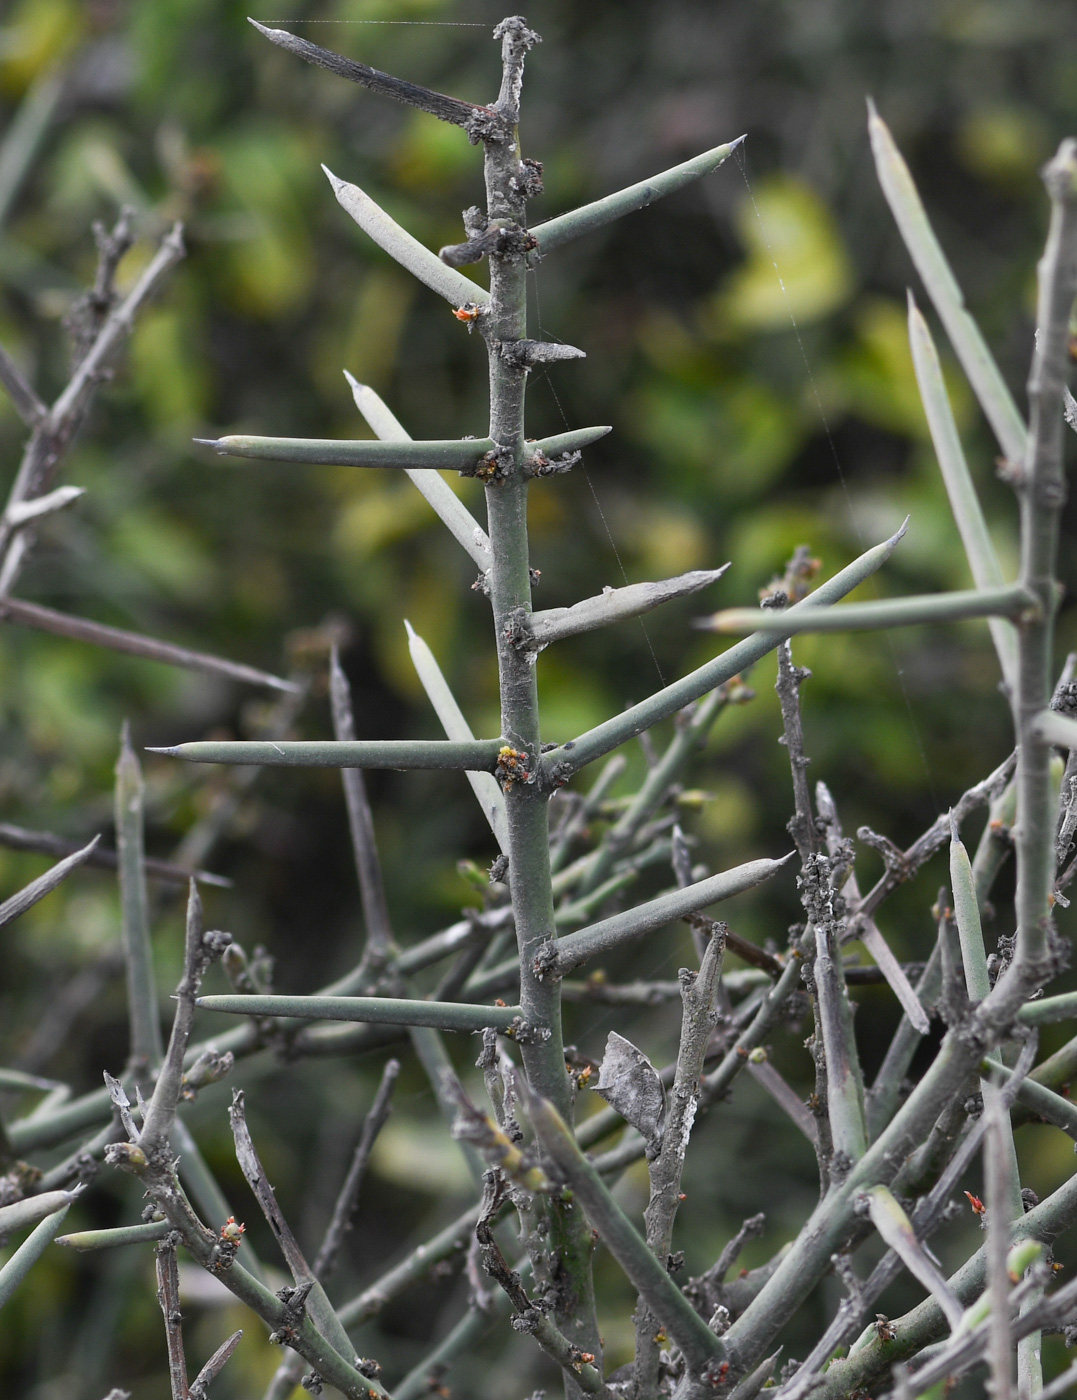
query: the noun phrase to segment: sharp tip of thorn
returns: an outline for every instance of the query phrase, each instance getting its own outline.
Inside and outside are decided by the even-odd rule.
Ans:
[[[409,641],[416,638],[417,635],[408,618],[403,619]]]
[[[163,747],[158,747],[146,746],[145,752],[168,755],[175,755],[179,753],[179,746]]]
[[[729,149],[731,152],[736,149],[746,141],[747,137],[747,133],[744,133],[728,143]]]

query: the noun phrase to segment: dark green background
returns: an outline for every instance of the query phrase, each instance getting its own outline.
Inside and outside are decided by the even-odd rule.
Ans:
[[[540,436],[595,422],[615,425],[574,474],[538,485],[531,498],[540,607],[558,606],[612,585],[734,561],[723,581],[701,598],[550,651],[539,661],[545,739],[564,740],[714,654],[715,641],[688,628],[698,612],[751,601],[798,543],[809,543],[829,574],[912,515],[910,533],[876,585],[879,596],[970,584],[928,439],[905,340],[905,286],[920,290],[872,174],[863,105],[871,92],[907,156],[960,283],[1019,399],[1031,347],[1035,265],[1047,218],[1036,170],[1077,123],[1077,15],[1065,0],[557,4],[528,10],[544,41],[528,61],[522,141],[547,176],[535,222],[746,132],[742,154],[699,184],[551,256],[532,277],[534,329],[585,349],[588,359],[533,377],[528,432]],[[496,733],[497,685],[487,612],[467,561],[405,478],[378,473],[225,460],[189,442],[231,431],[314,436],[363,436],[341,369],[373,385],[417,438],[486,433],[484,347],[349,222],[317,167],[362,185],[429,247],[460,239],[459,210],[482,199],[480,156],[463,134],[300,63],[260,39],[235,3],[25,0],[2,13],[0,95],[5,124],[46,74],[64,72],[63,97],[0,231],[0,338],[49,398],[67,376],[61,317],[94,266],[89,224],[131,203],[144,240],[123,269],[128,282],[173,218],[184,219],[189,255],[145,316],[63,472],[88,495],[48,527],[19,591],[26,598],[280,671],[327,618],[342,624],[361,737],[436,735],[437,727],[410,667],[404,616],[433,647],[477,733]],[[827,778],[850,832],[865,821],[905,844],[1007,753],[1010,728],[985,627],[969,626],[803,641],[805,727],[814,776]],[[9,627],[0,630],[0,817],[79,838],[110,827],[112,766],[124,717],[140,746],[246,731],[264,700],[254,692]],[[336,774],[269,772],[208,864],[235,879],[233,890],[206,894],[209,922],[274,953],[280,990],[312,989],[354,961],[360,921]],[[164,1356],[146,1256],[50,1260],[0,1324],[0,1374],[5,1395],[94,1400],[118,1383],[145,1397],[162,1393]],[[747,1087],[701,1129],[681,1242],[698,1272],[745,1213],[770,1212],[762,1258],[800,1225],[815,1191],[809,1150]],[[496,9],[431,0],[274,4],[258,19],[340,21],[287,28],[428,86],[483,102],[497,90]],[[257,1137],[289,1216],[314,1240],[372,1086],[371,1066],[329,1063],[246,1075]],[[444,925],[470,896],[455,862],[493,855],[468,790],[448,776],[388,775],[372,783],[393,914],[402,943]],[[787,849],[788,781],[768,663],[751,676],[758,700],[725,716],[690,783],[711,796],[690,824],[712,869]],[[68,980],[116,947],[118,905],[108,876],[85,872],[5,932],[0,1032],[6,1064],[25,1056],[31,1030]],[[346,1273],[362,1283],[408,1230],[445,1218],[432,1188],[456,1178],[455,1148],[434,1129],[425,1081],[407,1066],[392,1136],[363,1205]],[[39,1068],[88,1089],[126,1054],[122,987],[113,977],[73,1022],[67,1045]],[[455,1315],[462,1295],[446,1286],[410,1297],[361,1343],[396,1377]],[[168,855],[212,795],[213,774],[147,759],[150,853]],[[1013,499],[993,476],[996,449],[959,373],[947,362],[955,407],[1005,565],[1014,561]],[[572,1015],[571,1036],[596,1058],[614,1024],[661,1059],[677,1019],[670,1009],[635,1018],[593,1010]],[[906,957],[927,952],[940,863],[889,914],[883,928]],[[737,909],[737,928],[780,944],[798,911],[791,877]],[[472,1365],[460,1394],[521,1396],[546,1375],[518,1343],[508,1372]],[[195,1119],[266,1257],[229,1153],[221,1092],[206,1095]],[[254,1396],[270,1362],[255,1325],[214,1394]],[[1031,1180],[1050,1185],[1071,1170],[1057,1134],[1025,1129]],[[868,993],[861,1020],[869,1070],[895,1017],[888,992]],[[673,976],[688,949],[666,934],[632,962],[632,975]],[[163,987],[176,976],[180,909],[167,897],[158,907]],[[605,1262],[607,1342],[626,1344],[627,1290]],[[191,1306],[190,1352],[203,1359],[234,1319]],[[0,461],[9,480],[19,459],[23,426],[0,399]],[[39,872],[42,860],[0,852],[0,896]],[[138,1205],[103,1176],[92,1211],[132,1219]],[[301,737],[329,734],[322,693],[301,717]],[[806,1087],[809,1066],[794,1037],[781,1065]],[[1074,585],[1073,508],[1061,567]],[[1074,645],[1073,612],[1062,613],[1062,644]],[[480,513],[479,487],[465,481],[461,495]]]

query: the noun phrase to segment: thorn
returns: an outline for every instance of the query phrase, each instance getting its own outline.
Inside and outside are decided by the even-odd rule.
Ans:
[[[357,392],[366,390],[369,386],[356,380],[354,376],[346,368],[342,371],[352,390],[353,394]]]
[[[731,153],[746,141],[747,137],[747,133],[744,133],[727,144]]]
[[[144,751],[154,753],[174,756],[180,753],[180,746],[166,747],[155,747],[147,746]]]
[[[228,455],[222,447],[219,439],[205,439],[193,438],[192,441],[197,444],[210,446],[214,450],[220,455]]]
[[[869,93],[865,98],[869,120],[878,120],[878,112],[873,98]]]
[[[338,190],[347,183],[338,177],[323,163],[321,167],[332,185],[335,191],[340,191]]]
[[[404,623],[410,643],[411,640],[417,639],[417,634],[407,618],[404,618]]]
[[[907,531],[909,523],[911,519],[911,515],[907,515],[899,529],[886,543],[891,545],[895,545],[903,538]]]

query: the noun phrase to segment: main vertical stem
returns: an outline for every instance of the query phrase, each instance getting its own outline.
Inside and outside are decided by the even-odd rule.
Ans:
[[[526,337],[526,263],[520,235],[526,228],[525,172],[520,159],[517,127],[524,54],[537,39],[518,18],[504,21],[495,32],[503,42],[503,82],[495,110],[504,122],[504,139],[485,139],[485,176],[489,220],[506,228],[505,247],[490,254],[491,301],[481,327],[488,347],[491,413],[489,437],[497,444],[497,475],[487,483],[486,497],[493,562],[490,583],[499,669],[503,737],[528,758],[527,771],[538,772],[541,741],[535,665],[511,644],[513,614],[531,609],[524,424],[526,369],[504,350]],[[534,957],[555,931],[549,848],[547,795],[533,782],[517,780],[506,784],[509,871],[520,963],[520,1001],[526,1021],[543,1032],[520,1046],[529,1084],[554,1105],[565,1122],[572,1122],[572,1102],[563,1049],[559,982],[537,978]],[[548,1266],[555,1285],[555,1320],[568,1339],[601,1362],[590,1262],[591,1238],[580,1209],[556,1199],[551,1206]]]
[[[1066,493],[1062,459],[1062,407],[1069,320],[1077,284],[1077,142],[1065,141],[1043,173],[1053,207],[1046,247],[1039,266],[1039,297],[1036,344],[1029,384],[1030,424],[1027,455],[1018,481],[1021,518],[1021,584],[1039,599],[1039,616],[1025,620],[1019,628],[1016,691],[1012,701],[1018,745],[1016,830],[1018,963],[1047,972],[1050,892],[1054,879],[1054,801],[1049,777],[1050,747],[1032,733],[1033,719],[1050,703],[1053,620],[1058,601],[1056,568],[1060,519]]]

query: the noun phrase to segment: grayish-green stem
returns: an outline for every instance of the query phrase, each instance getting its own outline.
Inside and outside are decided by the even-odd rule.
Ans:
[[[593,957],[616,949],[626,942],[662,927],[673,921],[756,887],[776,874],[790,860],[789,856],[778,860],[764,859],[752,861],[678,890],[671,891],[645,903],[557,939],[550,952],[556,974],[563,976]]]
[[[721,577],[730,568],[728,564],[714,570],[696,570],[665,580],[628,585],[621,588],[608,587],[600,594],[570,606],[533,613],[526,621],[526,630],[518,643],[525,651],[537,653],[552,642],[591,631],[613,622],[642,615],[668,601],[698,592]]]
[[[570,1185],[606,1245],[640,1293],[644,1302],[659,1318],[684,1355],[690,1370],[697,1375],[705,1371],[711,1362],[721,1362],[726,1349],[673,1282],[668,1273],[613,1198],[595,1168],[580,1151],[569,1129],[547,1101],[528,1096],[526,1107],[537,1136]]]
[[[658,198],[675,191],[720,167],[746,138],[741,136],[652,177],[536,226],[532,229],[544,254],[574,238],[581,236],[636,210],[646,207]]]
[[[199,998],[197,1004],[205,1009],[242,1015],[290,1017],[312,1020],[356,1021],[380,1024],[425,1026],[448,1030],[474,1031],[491,1026],[508,1033],[522,1016],[522,1007],[493,1007],[451,1002],[437,1002],[377,997],[342,997],[220,994]]]
[[[171,1225],[166,1219],[129,1226],[77,1232],[57,1237],[56,1244],[82,1252],[89,1252],[140,1243],[160,1241],[171,1229]]]
[[[719,611],[703,624],[707,630],[730,633],[769,632],[785,636],[803,633],[821,633],[888,628],[939,623],[989,617],[1017,618],[1030,611],[1035,613],[1038,607],[1037,598],[1019,585],[1005,585],[999,587],[914,596],[845,605],[793,619],[786,611],[737,608]]]
[[[1004,577],[965,456],[950,403],[935,345],[926,321],[918,309],[910,289],[908,296],[909,339],[921,398],[953,515],[977,589],[984,590],[1003,587]],[[990,619],[989,627],[1006,683],[1012,686],[1016,667],[1016,640],[1012,627],[1002,620]]]
[[[932,229],[908,169],[886,125],[869,99],[869,133],[879,180],[909,252],[919,272],[972,387],[1006,457],[1016,464],[1024,458],[1026,431],[1021,416],[976,323],[965,307],[963,295]]]
[[[407,740],[397,741],[358,741],[347,743],[332,741],[198,741],[167,748],[152,748],[147,751],[180,757],[191,762],[261,766],[271,766],[451,770],[493,771],[503,741],[495,739],[463,742]]]
[[[373,241],[420,281],[457,308],[470,304],[476,307],[485,306],[489,301],[489,293],[462,273],[448,266],[398,224],[358,186],[338,178],[323,164],[322,169],[329,180],[339,204]]]
[[[1028,620],[1019,628],[1018,663],[1013,709],[1018,744],[1016,833],[1018,960],[1033,968],[1044,963],[1048,952],[1049,896],[1054,880],[1054,803],[1049,771],[1050,748],[1033,734],[1033,721],[1051,699],[1053,619],[1057,604],[1057,571],[1058,535],[1065,490],[1062,466],[1062,403],[1070,318],[1077,286],[1077,142],[1066,140],[1044,172],[1052,207],[1048,240],[1040,263],[1036,343],[1029,383],[1030,421],[1027,450],[1018,486],[1021,528],[1021,585],[1039,601],[1039,620]]]
[[[484,169],[488,218],[518,232],[490,256],[491,302],[479,325],[487,345],[490,388],[490,437],[498,449],[498,472],[486,482],[487,520],[493,558],[490,593],[498,660],[503,735],[515,749],[526,754],[532,775],[539,774],[541,739],[535,666],[511,642],[512,617],[531,612],[531,581],[527,525],[528,461],[543,444],[525,445],[524,409],[527,368],[504,349],[527,338],[525,242],[527,170],[522,164],[517,132],[524,56],[537,39],[518,17],[504,21],[494,33],[502,40],[503,83],[495,106],[504,135],[485,141]],[[559,989],[555,979],[540,980],[533,967],[537,952],[554,934],[554,914],[549,855],[548,793],[539,781],[515,781],[505,785],[508,870],[520,962],[520,1000],[525,1020],[548,1030],[548,1037],[521,1045],[529,1085],[571,1122],[570,1086],[564,1060]],[[580,1215],[557,1202],[551,1204],[550,1236],[546,1245],[563,1263],[566,1285],[554,1320],[570,1341],[595,1357],[601,1370],[601,1346],[594,1306],[590,1238]]]
[[[64,1204],[40,1221],[29,1236],[0,1268],[0,1309],[6,1303],[24,1280],[32,1267],[45,1252],[57,1233],[69,1210],[69,1204]]]

